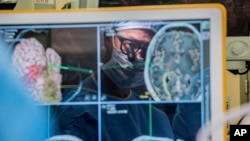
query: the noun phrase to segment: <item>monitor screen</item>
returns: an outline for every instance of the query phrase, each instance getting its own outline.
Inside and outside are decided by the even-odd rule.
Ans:
[[[137,20],[131,19],[96,22],[46,23],[0,25],[0,43],[7,55],[8,53],[9,65],[15,76],[22,81],[28,96],[34,101],[36,106],[44,108],[47,112],[47,122],[48,138],[60,135],[71,135],[85,141],[147,141],[151,140],[160,141],[168,141],[177,139],[187,141],[194,141],[199,128],[211,119],[211,65],[214,65],[211,61],[211,19],[203,17],[194,19],[157,19]]]

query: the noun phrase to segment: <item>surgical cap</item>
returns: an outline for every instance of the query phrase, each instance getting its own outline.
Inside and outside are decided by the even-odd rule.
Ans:
[[[144,21],[124,21],[122,22],[116,23],[114,26],[115,30],[117,31],[129,29],[146,29],[150,30],[154,32],[157,32],[159,27],[155,24],[152,23],[154,22]]]
[[[130,29],[145,29],[150,30],[155,33],[162,27],[162,24],[160,22],[144,21],[123,21],[114,23],[110,26],[106,27],[105,31],[107,36],[111,36],[118,31]]]

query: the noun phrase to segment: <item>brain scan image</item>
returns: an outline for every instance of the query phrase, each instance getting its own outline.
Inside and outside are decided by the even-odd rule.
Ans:
[[[56,51],[51,48],[44,49],[46,48],[35,38],[25,38],[15,45],[14,50],[12,56],[12,64],[15,74],[24,82],[29,95],[35,102],[43,103],[52,102],[59,102],[61,99],[61,86],[62,78],[59,67],[52,67],[61,65],[61,58]]]
[[[167,25],[161,28],[152,40],[148,48],[146,60],[145,65],[145,74],[144,72],[146,86],[154,100],[170,100],[174,101],[185,100],[198,100],[201,96],[201,79],[200,75],[201,65],[201,47],[202,45],[199,32],[193,25],[185,23],[172,23],[174,24]]]

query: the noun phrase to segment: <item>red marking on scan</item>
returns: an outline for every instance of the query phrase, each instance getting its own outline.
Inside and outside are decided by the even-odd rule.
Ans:
[[[39,76],[40,78],[41,74],[42,76],[43,70],[41,65],[40,65],[35,64],[31,65],[27,67],[28,71],[28,72],[24,79],[26,80],[24,81],[28,84],[32,84],[36,83],[36,82]]]
[[[172,66],[172,61],[169,61],[167,65],[167,70],[171,70]]]

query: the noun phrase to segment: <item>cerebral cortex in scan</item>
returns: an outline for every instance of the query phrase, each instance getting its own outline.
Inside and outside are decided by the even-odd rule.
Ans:
[[[145,80],[146,85],[152,96],[156,100],[171,100],[175,101],[184,100],[197,100],[201,95],[201,75],[197,75],[200,71],[201,66],[200,61],[201,55],[200,51],[201,43],[198,32],[193,26],[184,24],[183,23],[182,28],[171,26],[164,26],[156,35],[149,46],[146,59]],[[172,31],[167,29],[171,27]]]
[[[52,67],[61,65],[61,58],[56,51],[51,48],[47,48],[46,51],[44,47],[36,38],[27,38],[21,40],[14,48],[12,56],[12,65],[15,73],[21,80],[25,82],[25,86],[28,93],[34,101],[41,103],[54,102],[59,102],[61,99],[61,84],[62,78],[59,67]]]

